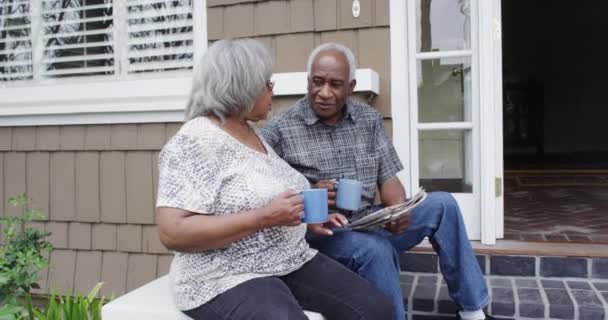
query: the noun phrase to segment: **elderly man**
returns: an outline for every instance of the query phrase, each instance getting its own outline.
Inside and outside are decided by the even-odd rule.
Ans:
[[[440,266],[451,296],[461,309],[459,315],[461,319],[485,319],[482,308],[488,304],[488,294],[484,279],[469,242],[461,213],[457,203],[449,193],[439,192],[430,193],[425,201],[415,209],[410,217],[387,225],[385,229],[372,232],[344,231],[333,233],[328,227],[346,224],[348,219],[357,219],[370,212],[378,188],[382,205],[389,206],[403,202],[406,198],[406,191],[396,175],[403,167],[389,139],[384,132],[382,115],[366,104],[350,99],[356,83],[355,77],[356,63],[352,50],[338,44],[328,43],[318,47],[310,54],[308,62],[308,95],[285,112],[271,119],[262,130],[262,134],[269,145],[294,168],[306,176],[317,187],[328,188],[330,196],[329,205],[333,207],[335,200],[334,180],[342,178],[356,179],[363,182],[362,211],[331,215],[330,222],[324,225],[309,225],[309,239],[311,246],[339,261],[378,287],[391,298],[395,311],[395,319],[404,320],[405,310],[399,278],[400,267],[398,253],[412,248],[428,237],[439,256]]]

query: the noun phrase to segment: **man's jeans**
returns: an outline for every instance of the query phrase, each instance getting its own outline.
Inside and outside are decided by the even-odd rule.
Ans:
[[[383,229],[369,232],[349,231],[336,231],[333,236],[326,237],[309,235],[308,239],[311,246],[332,257],[371,282],[391,298],[396,313],[395,319],[401,320],[405,319],[405,309],[399,276],[400,266],[398,253],[408,250],[420,243],[424,238],[428,237],[439,257],[440,268],[446,282],[451,297],[462,310],[468,311],[479,310],[488,304],[488,294],[486,284],[468,239],[461,212],[455,200],[449,193],[441,192],[428,193],[426,200],[414,209],[410,221],[410,225],[404,233],[395,235]]]

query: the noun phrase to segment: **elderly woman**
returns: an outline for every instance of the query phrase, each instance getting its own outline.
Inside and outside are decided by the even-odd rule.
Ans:
[[[248,122],[263,120],[271,110],[272,89],[270,56],[262,45],[251,39],[217,41],[209,47],[195,73],[190,99],[186,112],[187,121],[178,132],[165,146],[160,154],[157,218],[161,240],[166,247],[177,252],[172,263],[170,273],[178,309],[196,319],[306,319],[303,308],[321,313],[330,319],[391,319],[391,304],[383,294],[343,266],[309,247],[304,238],[307,226],[301,223],[304,202],[298,192],[310,188],[306,178],[293,169],[270,148]]]

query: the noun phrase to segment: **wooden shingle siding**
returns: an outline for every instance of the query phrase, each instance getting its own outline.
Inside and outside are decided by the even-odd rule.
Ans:
[[[379,74],[380,86],[380,93],[375,99],[373,104],[378,111],[382,112],[385,117],[390,117],[391,113],[390,108],[390,37],[388,28],[367,28],[358,31],[358,49],[357,53],[359,61],[359,65],[376,70]],[[403,103],[408,103],[404,101]],[[400,106],[395,106],[399,108]]]
[[[314,0],[314,17],[315,27],[314,31],[319,31],[336,30],[338,25],[337,17],[338,15],[338,4],[337,0]]]
[[[36,127],[36,150],[43,151],[53,151],[60,150],[60,126],[44,126],[42,127]]]
[[[224,38],[249,37],[306,32],[316,32],[366,28],[371,27],[385,27],[389,25],[389,0],[360,0],[361,14],[356,19],[352,15],[352,0],[273,0],[269,1],[219,1],[213,4],[208,2],[208,40],[216,40]]]
[[[128,257],[128,253],[107,251],[102,253],[102,269],[101,278],[104,284],[100,290],[100,295],[108,297],[112,295],[120,296],[126,292],[126,283],[127,275]]]
[[[35,133],[35,128],[31,127],[18,127],[14,129],[12,145],[13,145],[13,150],[17,151],[34,150],[36,138]]]
[[[243,3],[249,3],[253,2],[264,1],[265,0],[207,0],[207,5],[208,7],[221,6],[234,4]]]
[[[145,124],[137,125],[137,129],[136,144],[138,149],[153,150],[160,150],[164,146],[165,142],[165,124],[159,123],[155,123],[151,124]]]
[[[338,29],[365,28],[373,26],[373,15],[375,7],[373,0],[360,0],[360,14],[358,18],[354,18],[352,14],[352,0],[339,0],[338,11],[339,16],[337,20],[339,21]]]
[[[285,30],[290,30],[290,18],[289,1],[267,1],[265,2],[261,2],[254,6],[254,22],[255,24],[254,35],[265,35],[280,34],[285,32]]]
[[[82,294],[88,293],[97,283],[101,281],[102,259],[102,252],[98,251],[77,251],[76,258],[76,265],[74,279],[74,290]]]
[[[42,211],[49,216],[48,221],[34,222],[30,226],[53,233],[48,239],[57,250],[50,256],[51,266],[41,272],[41,289],[36,293],[48,293],[55,289],[61,292],[74,289],[82,293],[87,292],[99,281],[105,281],[102,293],[107,296],[113,293],[120,295],[130,288],[167,273],[172,257],[171,253],[160,243],[154,216],[155,194],[158,182],[157,160],[161,147],[181,128],[181,123],[154,123],[144,124],[22,127],[0,129],[0,191],[2,215],[6,198],[27,191],[28,196],[32,199],[31,206]],[[20,214],[16,209],[9,209],[9,214]],[[140,274],[127,277],[128,270]]]
[[[70,249],[91,250],[91,245],[92,229],[90,223],[70,222],[68,226],[68,245]]]
[[[90,125],[86,127],[85,138],[85,150],[110,150],[111,138],[111,132],[114,126],[106,125]]]
[[[50,208],[49,215],[51,220],[56,221],[73,221],[76,219],[75,202],[75,152],[51,152],[50,161]]]
[[[143,226],[143,246],[142,251],[147,253],[158,254],[167,254],[171,253],[161,244],[159,236],[157,226]]]
[[[137,125],[125,124],[120,124],[118,125],[113,125],[110,134],[110,150],[132,150],[137,149]]]
[[[85,126],[73,126],[62,126],[60,132],[60,146],[61,150],[83,150],[85,141]]]
[[[51,221],[46,224],[46,231],[52,233],[48,239],[55,249],[59,248],[63,249],[68,248],[68,234],[69,236],[68,230],[69,222],[57,222]]]
[[[126,193],[125,170],[125,152],[111,151],[109,152],[102,152],[100,156],[100,189],[101,211],[101,219],[103,222],[118,223],[124,223],[127,221],[126,212]]]
[[[32,207],[42,211],[46,216],[46,220],[48,220],[50,197],[50,154],[47,152],[28,152],[26,155],[26,181],[27,195],[33,200],[30,204]]]
[[[125,252],[142,252],[142,226],[140,225],[120,224],[122,225],[118,225],[117,232],[117,247],[118,251]]]
[[[4,193],[6,197],[12,197],[20,194],[26,192],[26,152],[8,152],[4,154]],[[21,214],[21,208],[15,208],[5,204],[5,214],[11,216],[16,216]],[[6,202],[6,199],[2,200]]]
[[[130,254],[128,257],[127,282],[127,291],[135,289],[157,278],[157,255],[139,254]]]
[[[253,37],[261,41],[269,48],[274,57],[275,63],[274,72],[290,72],[305,71],[307,57],[311,50],[319,44],[327,42],[337,42],[350,47],[358,58],[360,68],[372,68],[380,74],[380,95],[372,103],[386,118],[390,118],[390,57],[389,20],[389,0],[360,0],[361,10],[360,16],[355,19],[352,15],[352,0],[272,0],[270,1],[214,1],[208,4],[208,36],[210,41],[226,38]]]
[[[92,246],[94,250],[98,250],[113,251],[117,250],[117,244],[116,246],[117,238],[117,224],[94,224],[92,227]]]
[[[131,124],[66,126],[10,127],[0,127],[0,151],[17,151],[21,152],[38,151],[80,151],[87,150],[91,151],[144,150],[159,151],[165,143],[181,127],[181,123],[151,123],[147,124]]]
[[[99,152],[85,151],[76,153],[76,220],[82,222],[100,222],[100,196],[99,159]]]
[[[221,37],[249,37],[255,35],[254,30],[254,4],[240,4],[232,6],[226,7],[223,16],[223,28],[224,32]]]
[[[280,35],[276,37],[274,43],[275,59],[274,72],[301,72],[306,70],[307,59],[310,52],[315,46],[313,33],[298,33],[300,34],[284,35]]]
[[[12,150],[12,132],[14,128],[6,127],[0,127],[0,151],[3,151]]]
[[[154,224],[153,184],[152,153],[148,151],[131,151],[126,153],[126,194],[127,216],[127,222],[135,224]]]
[[[290,32],[295,33],[300,32],[304,32],[314,30],[314,8],[312,0],[293,0],[289,2],[289,10]]]
[[[390,0],[375,0],[375,26],[389,26],[390,18],[390,3],[389,5]]]
[[[70,250],[56,249],[50,255],[48,279],[48,285],[51,286],[49,290],[57,290],[58,293],[65,293],[73,291],[76,262],[76,251]]]
[[[170,265],[172,261],[173,255],[160,255],[162,256],[158,256],[157,271],[157,276],[161,277],[160,276],[168,274],[170,269]]]

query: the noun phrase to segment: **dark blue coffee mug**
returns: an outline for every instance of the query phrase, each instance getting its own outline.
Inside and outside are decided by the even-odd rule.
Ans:
[[[304,215],[302,218],[302,222],[307,223],[325,223],[328,219],[328,196],[327,189],[311,189],[303,191],[300,193],[303,198],[304,202]]]
[[[361,182],[356,180],[350,179],[341,179],[334,185],[337,190],[336,201],[336,206],[341,209],[353,211],[359,210],[361,204],[362,188],[363,187]]]

